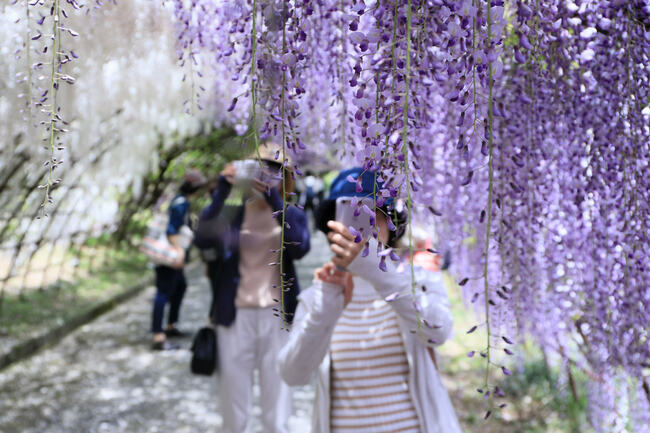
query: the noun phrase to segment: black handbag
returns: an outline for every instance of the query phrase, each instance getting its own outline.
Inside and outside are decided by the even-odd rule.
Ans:
[[[193,353],[191,361],[191,370],[194,374],[210,376],[216,369],[218,372],[218,348],[216,332],[213,327],[207,326],[200,329],[195,336],[192,345],[191,349]]]
[[[200,217],[194,228],[194,235],[193,242],[194,246],[201,250],[206,249],[213,249],[221,245],[228,236],[231,223],[239,211],[241,206],[224,205],[219,214],[216,215],[211,218],[206,218]]]

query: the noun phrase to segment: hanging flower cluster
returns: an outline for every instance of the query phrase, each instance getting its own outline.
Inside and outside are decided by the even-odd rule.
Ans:
[[[24,85],[27,90],[22,96],[25,100],[24,112],[26,113],[27,129],[30,137],[41,135],[38,140],[44,143],[48,157],[44,164],[47,169],[46,181],[39,187],[45,190],[42,205],[42,215],[47,215],[46,207],[54,202],[50,193],[61,181],[54,171],[63,163],[61,152],[64,148],[59,136],[67,131],[67,123],[61,115],[61,107],[59,95],[62,84],[73,85],[76,79],[69,74],[70,64],[78,57],[72,49],[66,48],[65,44],[80,34],[67,25],[68,12],[83,7],[75,0],[23,0],[24,16],[17,19],[24,22],[24,42],[22,48],[14,54],[18,58],[23,57],[26,64],[25,70],[17,74],[17,85]],[[31,127],[34,122],[43,129],[40,134]],[[12,0],[11,5],[19,4],[19,0]]]
[[[510,46],[514,60],[507,78],[501,84],[498,97],[505,115],[499,120],[498,137],[505,145],[498,163],[499,177],[506,181],[501,199],[509,213],[502,218],[510,225],[504,233],[506,266],[519,300],[513,305],[519,327],[536,337],[544,347],[555,351],[590,370],[601,382],[623,373],[641,380],[647,373],[650,357],[648,334],[650,291],[647,284],[649,239],[643,226],[649,221],[649,209],[638,201],[648,202],[648,178],[650,147],[649,115],[647,106],[650,75],[648,68],[648,4],[643,2],[521,2],[512,19],[518,24]],[[597,430],[610,431],[614,428],[608,417],[592,417]],[[642,394],[635,401],[647,409],[650,396]],[[622,379],[615,386],[624,387]],[[547,323],[557,324],[549,330]]]
[[[401,198],[422,223],[434,223],[441,248],[451,250],[461,286],[471,302],[480,305],[488,332],[487,346],[479,351],[489,367],[510,373],[498,360],[513,354],[514,334],[533,336],[545,350],[552,350],[602,379],[615,370],[641,380],[650,358],[647,325],[650,321],[648,278],[648,175],[650,132],[648,128],[648,2],[617,2],[441,0],[311,0],[284,2],[253,0],[208,6],[209,25],[202,26],[192,41],[213,40],[213,54],[232,67],[234,80],[251,85],[232,105],[248,100],[253,137],[279,139],[294,152],[324,143],[336,143],[343,158],[376,173],[383,186],[378,199]],[[487,373],[485,388],[490,412],[501,404],[489,399],[502,393],[491,389]],[[300,135],[317,141],[306,146]]]
[[[182,72],[175,64],[174,20],[170,8],[164,9],[148,0],[135,0],[116,6],[106,1],[101,8],[94,8],[94,2],[77,9],[61,1],[61,16],[67,28],[75,29],[83,36],[75,37],[62,32],[61,72],[76,76],[73,87],[61,81],[58,87],[56,127],[68,130],[64,133],[58,131],[54,155],[58,162],[65,161],[53,171],[54,185],[50,190],[47,218],[41,218],[44,188],[38,186],[47,184],[49,172],[49,141],[49,113],[49,92],[41,96],[49,87],[50,72],[47,65],[51,48],[46,17],[41,27],[38,22],[51,9],[52,1],[39,5],[30,0],[29,5],[21,1],[0,4],[0,51],[13,54],[0,64],[0,160],[0,252],[4,260],[0,270],[0,296],[21,286],[39,284],[39,279],[30,276],[26,284],[23,272],[31,266],[34,276],[44,266],[31,259],[43,256],[58,261],[58,254],[49,255],[50,248],[59,249],[82,245],[88,239],[114,230],[123,209],[118,206],[118,197],[141,195],[148,184],[142,178],[160,164],[158,157],[186,138],[200,133],[206,121],[222,123],[224,110],[214,111],[211,106],[193,117],[182,115],[182,101],[190,94],[187,83],[181,83]],[[65,266],[76,260],[71,252]],[[204,83],[208,93],[212,91],[211,83]],[[47,278],[58,278],[50,269]]]
[[[603,415],[625,396],[630,400],[629,423],[648,424],[650,349],[648,326],[650,322],[650,235],[650,106],[650,2],[646,0],[289,0],[173,0],[179,62],[187,69],[192,91],[185,108],[222,107],[231,122],[246,126],[245,137],[256,148],[267,139],[281,144],[278,161],[303,161],[333,145],[344,163],[362,166],[383,181],[377,205],[389,197],[404,204],[413,222],[434,227],[439,251],[451,251],[452,267],[468,300],[482,314],[481,322],[467,332],[486,327],[487,345],[470,353],[486,359],[486,378],[481,390],[486,397],[485,418],[503,406],[502,393],[491,381],[494,373],[510,375],[504,361],[514,353],[513,344],[529,335],[545,350],[559,354],[567,364],[585,369],[594,379],[592,422],[597,429],[612,431],[617,421]],[[37,23],[32,15],[26,52],[51,55],[50,61],[30,64],[28,82],[45,82],[32,74],[50,73],[49,89],[30,86],[29,98],[44,113],[49,153],[46,198],[56,181],[51,172],[59,163],[56,137],[64,128],[56,97],[61,81],[73,82],[64,65],[77,56],[59,45],[77,33],[64,26],[63,1],[36,0],[25,7],[42,6]],[[202,84],[213,76],[214,86]]]
[[[563,2],[518,2],[508,9],[513,31],[504,39],[502,78],[495,81],[492,99],[494,118],[491,181],[475,177],[465,186],[439,180],[430,184],[437,203],[443,203],[444,229],[441,233],[461,252],[460,272],[471,277],[461,281],[470,300],[488,305],[494,319],[514,316],[517,331],[532,336],[545,350],[553,351],[590,373],[606,394],[592,393],[595,400],[603,399],[610,414],[616,409],[606,397],[620,394],[625,381],[607,382],[609,377],[622,374],[635,378],[628,400],[642,408],[629,418],[647,426],[647,417],[637,415],[648,408],[647,376],[650,345],[648,341],[649,305],[647,238],[648,209],[638,201],[647,202],[647,177],[650,149],[648,94],[649,89],[647,7],[640,2],[576,3]],[[444,150],[444,141],[438,141],[434,153],[436,176],[458,175],[458,161]],[[469,271],[477,261],[484,265],[489,282],[488,290],[473,283],[478,273]],[[486,235],[491,241],[488,250],[458,244],[462,240]],[[598,431],[611,431],[614,427],[605,415],[591,418]],[[474,200],[492,190],[492,210]],[[635,385],[646,383],[643,391]],[[489,227],[490,215],[496,224]]]

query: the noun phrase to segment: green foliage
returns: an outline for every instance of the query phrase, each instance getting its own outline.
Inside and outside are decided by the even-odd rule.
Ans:
[[[162,144],[152,157],[156,162],[149,173],[142,178],[142,190],[136,194],[133,187],[128,188],[119,198],[120,208],[120,214],[118,227],[113,236],[117,245],[125,241],[131,244],[145,233],[147,225],[153,214],[153,208],[164,193],[170,194],[179,187],[184,173],[191,168],[200,170],[206,177],[209,183],[208,187],[214,186],[219,173],[228,161],[240,159],[252,151],[242,147],[242,138],[236,135],[235,131],[230,128],[220,128],[179,141],[169,148],[162,149]],[[193,207],[195,211],[206,205],[208,198],[194,200]]]
[[[146,233],[148,225],[153,215],[153,212],[151,208],[142,209],[134,214],[127,220],[126,225],[126,230],[130,235],[130,239],[139,239],[143,237]]]
[[[502,44],[506,47],[518,47],[519,45],[519,39],[516,33],[512,31],[512,27],[509,23],[507,26],[508,31],[506,32],[506,36]]]
[[[87,238],[84,243],[85,246],[95,248],[101,246],[109,245],[111,237],[109,233],[102,233],[101,235]]]
[[[7,295],[3,301],[0,317],[0,336],[8,336],[16,338],[20,338],[61,323],[68,319],[84,312],[111,296],[121,292],[139,280],[146,275],[146,260],[143,255],[134,250],[113,252],[108,262],[101,271],[91,276],[85,277],[76,282],[70,282],[60,281],[55,285],[42,290],[28,291],[21,296],[15,295]]]
[[[512,405],[519,414],[529,414],[523,418],[527,421],[519,424],[515,432],[532,432],[560,431],[564,433],[581,433],[586,431],[586,396],[578,391],[578,399],[574,398],[569,382],[560,388],[560,373],[557,367],[549,368],[537,350],[538,354],[528,354],[523,368],[513,373],[512,377],[503,379],[499,385],[506,393],[508,402]],[[587,377],[576,369],[572,369],[572,373],[575,384],[577,390],[584,390],[587,382]]]
[[[18,229],[20,226],[20,219],[16,218],[6,222],[6,226],[1,230],[5,232],[2,236],[6,239],[15,239],[20,237]]]
[[[490,378],[491,385],[498,385],[506,394],[505,398],[496,400],[497,404],[506,403],[507,407],[501,410],[496,409],[488,420],[484,420],[486,407],[483,395],[474,389],[484,376],[484,362],[477,352],[471,359],[466,354],[481,346],[486,334],[484,326],[480,326],[475,332],[467,335],[465,331],[476,324],[476,318],[469,304],[464,303],[459,289],[451,276],[445,272],[443,276],[450,299],[456,336],[437,349],[443,378],[446,382],[464,431],[486,433],[586,433],[592,431],[587,427],[585,391],[587,376],[576,368],[571,369],[577,395],[575,399],[570,385],[566,379],[566,373],[555,367],[548,369],[543,352],[529,341],[512,349],[523,357],[523,364],[516,364],[515,358],[504,355],[495,362],[505,362],[512,372],[512,376],[504,376],[499,369],[491,369]]]
[[[185,171],[190,168],[195,168],[199,170],[209,179],[214,179],[228,162],[246,157],[253,149],[246,149],[242,147],[242,138],[235,135],[233,130],[226,128],[216,129],[205,135],[199,135],[191,138],[179,145],[183,147],[183,152],[171,161],[167,170],[169,174],[168,178],[172,181],[180,179]]]

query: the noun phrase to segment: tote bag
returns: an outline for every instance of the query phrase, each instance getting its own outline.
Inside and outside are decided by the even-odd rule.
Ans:
[[[174,268],[182,268],[185,263],[185,250],[191,245],[193,234],[188,225],[184,225],[179,229],[178,238],[181,248],[176,247],[169,242],[166,232],[169,219],[168,214],[158,214],[154,216],[152,223],[148,227],[146,236],[142,240],[139,250],[146,255],[149,260],[155,264],[167,266]]]

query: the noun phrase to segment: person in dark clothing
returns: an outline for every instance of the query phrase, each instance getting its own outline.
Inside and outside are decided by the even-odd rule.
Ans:
[[[183,268],[174,268],[158,264],[155,269],[155,281],[157,289],[153,304],[152,322],[153,342],[152,349],[157,350],[170,350],[179,348],[167,341],[167,337],[175,337],[184,335],[176,326],[178,321],[180,308],[187,286]],[[169,220],[166,232],[169,242],[178,248],[183,249],[179,243],[179,233],[183,225],[189,225],[189,213],[190,201],[205,184],[205,179],[201,173],[195,170],[189,170],[184,176],[179,192],[171,202],[168,210]],[[167,327],[163,329],[163,320],[164,312],[166,304],[169,304]],[[184,250],[186,263],[189,258],[189,250]]]
[[[297,303],[299,288],[293,261],[304,256],[310,248],[309,230],[305,213],[293,205],[287,205],[283,216],[282,210],[286,199],[294,188],[290,171],[285,167],[284,186],[282,182],[282,165],[275,160],[278,145],[268,144],[260,147],[262,169],[244,191],[244,203],[240,206],[224,206],[225,201],[241,174],[236,171],[246,164],[229,164],[222,172],[211,203],[200,215],[200,221],[215,220],[218,233],[214,242],[216,260],[208,262],[207,269],[214,296],[211,312],[211,320],[217,327],[221,403],[224,433],[241,433],[246,431],[252,402],[253,372],[259,370],[263,426],[266,433],[287,433],[287,419],[291,412],[291,397],[289,387],[279,378],[275,364],[278,351],[286,339],[284,324],[291,322]],[[282,320],[277,319],[281,311],[285,312]]]
[[[324,192],[324,182],[320,177],[314,174],[311,170],[306,170],[304,178],[301,183],[301,189],[299,197],[299,203],[307,214],[310,210],[315,222],[316,214],[316,210],[323,200]]]

